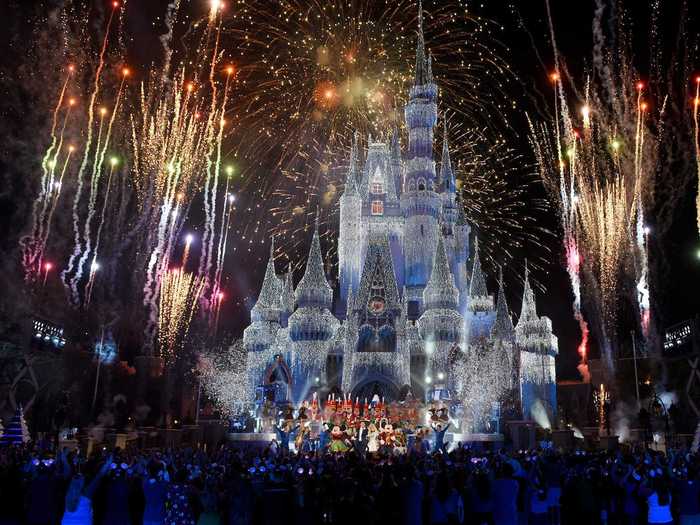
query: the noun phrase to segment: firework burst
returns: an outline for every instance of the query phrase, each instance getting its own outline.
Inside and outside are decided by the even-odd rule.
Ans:
[[[336,224],[337,202],[342,187],[353,132],[387,141],[395,129],[404,135],[402,114],[415,64],[415,34],[418,24],[416,0],[393,2],[299,2],[239,2],[225,22],[221,41],[238,50],[236,96],[229,112],[246,136],[231,133],[232,152],[246,163],[242,175],[243,188],[270,203],[268,207],[247,206],[251,219],[240,224],[239,238],[250,243],[266,242],[264,234],[271,230],[280,240],[280,251],[299,265],[317,209],[321,205],[321,224]],[[451,110],[450,124],[454,158],[460,167],[467,217],[483,235],[486,259],[508,260],[513,255],[503,247],[517,247],[529,242],[541,244],[541,232],[529,218],[544,206],[543,202],[523,202],[531,179],[522,176],[527,170],[519,156],[507,145],[508,116],[515,106],[511,87],[517,80],[504,56],[507,51],[497,38],[503,28],[473,13],[464,1],[447,1],[426,5],[424,30],[441,94],[441,107]],[[324,233],[330,240],[336,237],[332,228]],[[336,242],[329,242],[332,260]]]
[[[634,290],[631,300],[638,314],[638,324],[647,339],[653,331],[649,271],[649,228],[647,217],[656,204],[656,192],[665,184],[657,181],[664,135],[668,97],[662,93],[663,84],[651,87],[641,80],[633,65],[628,43],[623,37],[617,47],[608,42],[601,19],[604,11],[601,6],[594,20],[594,66],[592,75],[582,90],[577,90],[573,80],[567,79],[572,89],[565,89],[562,74],[566,69],[555,48],[558,69],[551,76],[555,90],[555,120],[547,125],[531,125],[531,140],[545,185],[558,206],[563,233],[568,270],[574,293],[574,312],[581,325],[584,364],[588,330],[581,312],[582,294],[608,368],[612,371],[612,360],[617,347],[618,317],[625,288]]]
[[[204,279],[191,273],[186,272],[179,268],[166,271],[161,280],[160,291],[158,326],[158,339],[161,355],[172,358],[178,345],[186,336],[198,302],[204,287]]]

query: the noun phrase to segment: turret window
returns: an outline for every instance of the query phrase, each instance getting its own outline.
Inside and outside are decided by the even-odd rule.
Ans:
[[[382,183],[377,181],[373,181],[371,185],[371,193],[376,194],[383,194],[384,192]]]
[[[376,200],[371,202],[371,213],[372,215],[376,215],[378,216],[383,215],[383,205],[384,205],[383,201],[379,200]]]

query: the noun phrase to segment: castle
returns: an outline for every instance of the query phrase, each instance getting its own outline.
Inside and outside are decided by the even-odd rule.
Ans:
[[[439,171],[433,156],[438,92],[420,24],[417,43],[415,77],[404,112],[409,145],[404,153],[396,128],[388,144],[370,139],[362,160],[355,135],[343,191],[339,204],[338,276],[339,290],[334,302],[334,292],[325,275],[317,224],[303,276],[295,288],[291,272],[282,277],[276,275],[272,247],[259,297],[251,311],[251,323],[244,331],[250,398],[264,385],[278,385],[282,396],[296,404],[317,390],[322,394],[335,390],[362,399],[378,395],[387,399],[401,399],[409,389],[415,395],[460,398],[464,403],[499,384],[492,401],[509,394],[519,400],[523,418],[530,418],[533,404],[538,397],[552,416],[556,409],[554,357],[558,351],[549,318],[537,316],[534,294],[526,274],[521,313],[514,327],[500,278],[497,299],[489,293],[479,257],[478,240],[470,247],[470,229],[460,205],[445,127]],[[488,365],[480,366],[479,360],[490,359]]]

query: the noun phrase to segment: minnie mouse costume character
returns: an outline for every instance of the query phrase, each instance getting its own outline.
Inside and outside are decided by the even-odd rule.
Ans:
[[[345,442],[346,438],[346,434],[342,431],[338,425],[333,427],[331,434],[331,440],[330,451],[333,453],[342,453],[346,452],[349,448]]]

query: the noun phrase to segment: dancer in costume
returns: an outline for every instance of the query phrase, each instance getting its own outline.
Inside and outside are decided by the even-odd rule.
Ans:
[[[346,443],[346,436],[344,431],[340,427],[336,425],[331,432],[331,439],[330,452],[335,453],[343,453],[347,451],[349,447]]]

